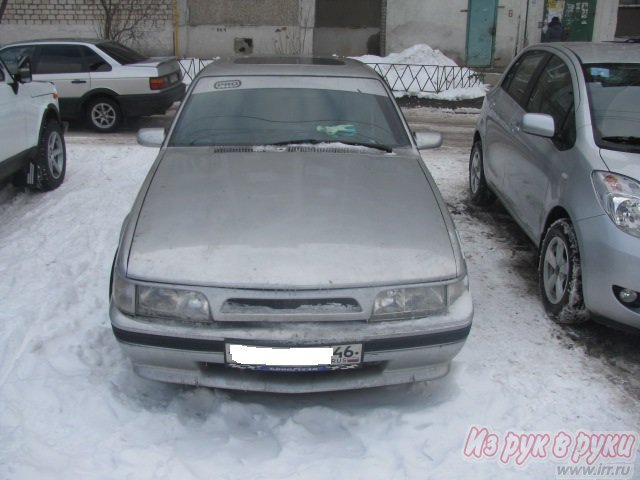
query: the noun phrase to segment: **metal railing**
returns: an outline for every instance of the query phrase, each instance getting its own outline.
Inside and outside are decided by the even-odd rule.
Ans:
[[[392,91],[399,92],[441,93],[441,92],[454,89],[469,88],[476,86],[482,86],[484,82],[484,75],[472,70],[467,67],[455,66],[400,64],[374,63],[366,64],[383,77],[390,87]]]
[[[378,63],[367,63],[367,65],[383,77],[393,92],[428,93],[439,93],[449,90],[484,85],[484,74],[476,72],[467,67],[455,66],[399,64]],[[205,60],[194,58],[180,59],[180,64],[184,78],[191,82],[199,71],[215,60]]]
[[[188,79],[188,82],[191,83],[197,74],[207,65],[213,62],[215,60],[204,60],[197,58],[182,58],[184,59],[179,59],[179,63],[184,79]]]

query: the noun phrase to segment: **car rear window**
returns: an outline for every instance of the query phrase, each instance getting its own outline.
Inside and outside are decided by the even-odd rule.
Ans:
[[[115,42],[105,42],[97,45],[99,48],[119,63],[123,65],[141,62],[148,58],[130,48]]]

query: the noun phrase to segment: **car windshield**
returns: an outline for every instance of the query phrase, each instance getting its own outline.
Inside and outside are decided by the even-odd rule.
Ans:
[[[123,65],[135,63],[143,61],[148,58],[130,48],[115,42],[105,42],[99,44],[98,47],[107,54],[119,63]]]
[[[594,127],[594,132],[597,144],[602,148],[636,152],[640,151],[640,64],[589,64],[584,66],[585,77],[588,89]]]
[[[254,146],[302,143],[338,142],[387,149],[402,146],[409,146],[410,142],[393,102],[380,81],[373,79],[339,78],[288,76],[246,76],[242,77],[202,77],[194,87],[176,123],[169,146],[249,145]]]

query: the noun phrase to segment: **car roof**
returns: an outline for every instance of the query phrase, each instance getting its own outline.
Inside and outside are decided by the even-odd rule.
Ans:
[[[200,72],[200,76],[254,75],[300,75],[371,78],[379,80],[379,76],[370,68],[356,60],[341,57],[299,56],[246,56],[248,57],[229,58],[217,60],[207,66]]]
[[[42,39],[38,39],[19,41],[9,43],[2,46],[4,48],[12,46],[25,45],[39,44],[56,43],[73,43],[94,44],[94,45],[108,42],[111,41],[106,39],[86,38],[44,38]]]
[[[583,64],[602,63],[640,63],[640,45],[632,43],[602,42],[597,43],[587,42],[560,42],[541,44],[547,47],[568,50],[577,56]]]

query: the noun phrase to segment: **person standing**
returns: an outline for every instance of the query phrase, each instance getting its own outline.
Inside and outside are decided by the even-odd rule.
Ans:
[[[555,16],[548,25],[547,31],[545,37],[545,42],[553,42],[562,41],[563,37],[564,29],[560,21],[559,17]]]

